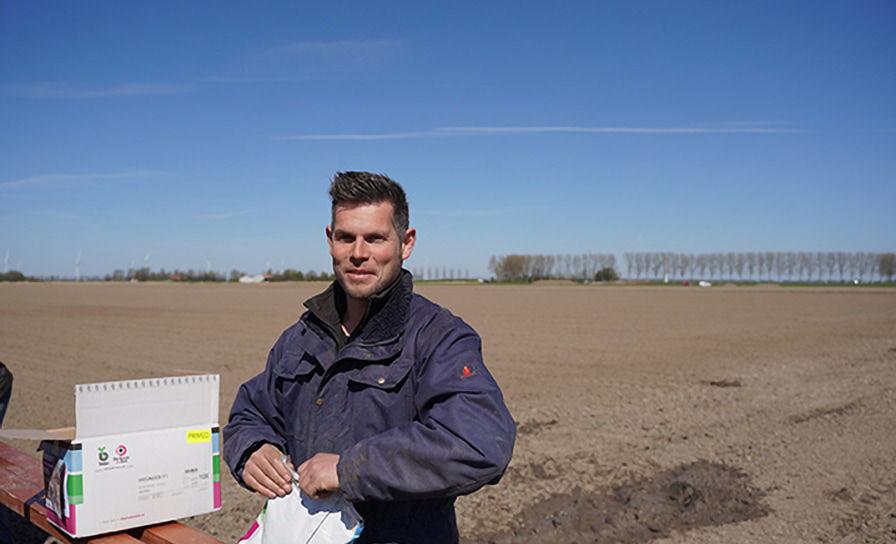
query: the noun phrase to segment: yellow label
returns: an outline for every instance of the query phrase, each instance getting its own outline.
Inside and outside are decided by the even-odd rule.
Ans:
[[[192,443],[211,442],[211,431],[207,429],[202,429],[200,430],[193,430],[187,431],[187,443]]]

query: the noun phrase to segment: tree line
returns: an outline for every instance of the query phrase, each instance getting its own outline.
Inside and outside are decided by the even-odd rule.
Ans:
[[[247,274],[235,268],[226,274],[210,270],[203,271],[190,269],[185,271],[177,269],[173,271],[167,271],[163,268],[155,272],[147,267],[128,270],[116,270],[102,279],[106,281],[164,281],[187,282],[238,282],[239,278]],[[304,272],[289,268],[276,271],[269,269],[263,274],[265,281],[275,282],[288,281],[332,281],[334,276],[326,272],[318,272],[311,270]]]
[[[891,282],[896,274],[896,253],[848,252],[774,252],[755,252],[678,253],[672,252],[636,252],[624,253],[625,274],[626,279],[656,280],[667,279],[685,280],[706,279],[737,281],[840,282],[856,280],[860,282],[886,281]],[[594,280],[606,276],[606,269],[617,270],[615,254],[609,253],[588,253],[584,254],[533,255],[518,254],[491,256],[488,268],[498,281],[532,281],[542,279]]]
[[[532,255],[516,254],[498,256],[492,255],[489,261],[489,269],[498,281],[531,281],[545,279],[591,280],[602,269],[616,269],[616,256],[611,253],[588,253],[581,254]]]

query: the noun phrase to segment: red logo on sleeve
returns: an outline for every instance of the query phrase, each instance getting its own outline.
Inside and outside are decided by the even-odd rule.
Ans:
[[[462,370],[461,379],[464,379],[472,377],[476,375],[475,371],[471,369],[471,367],[465,365]]]

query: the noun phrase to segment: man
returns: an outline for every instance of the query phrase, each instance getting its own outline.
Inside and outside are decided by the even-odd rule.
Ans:
[[[0,426],[1,426],[6,413],[11,395],[13,380],[13,375],[4,364],[0,361]],[[6,507],[0,504],[0,544],[13,544],[12,534],[6,519]]]
[[[240,388],[224,431],[224,457],[239,483],[270,498],[290,492],[289,471],[280,461],[282,451],[298,464],[300,489],[316,498],[338,491],[353,503],[365,522],[360,542],[458,542],[453,500],[499,480],[510,461],[516,429],[498,387],[482,362],[480,337],[459,318],[412,291],[412,277],[401,265],[412,254],[417,232],[408,226],[408,206],[403,188],[386,176],[364,172],[346,172],[335,175],[331,185],[331,224],[325,229],[336,280],[327,290],[305,302],[307,311],[283,333],[270,352],[265,370]]]

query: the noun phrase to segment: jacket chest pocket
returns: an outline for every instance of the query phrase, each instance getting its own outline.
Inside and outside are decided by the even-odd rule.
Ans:
[[[275,376],[275,392],[278,397],[276,405],[281,409],[286,434],[293,436],[300,436],[301,430],[307,428],[307,405],[312,402],[323,370],[312,355],[301,351],[286,352],[272,369]]]
[[[348,374],[348,403],[351,407],[352,417],[352,426],[357,440],[380,433],[390,428],[408,423],[416,418],[417,412],[413,396],[414,385],[410,374],[414,361],[400,357],[387,364],[369,363]]]

